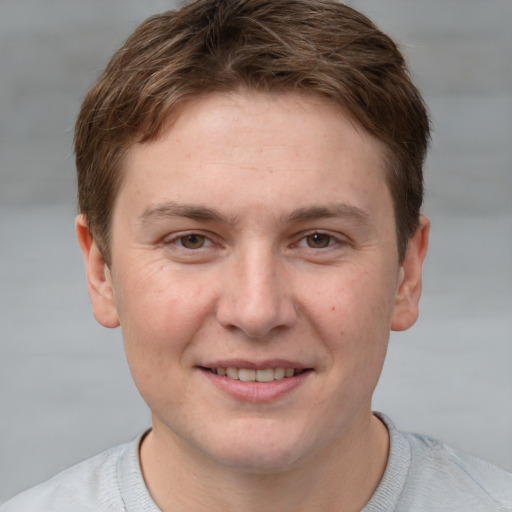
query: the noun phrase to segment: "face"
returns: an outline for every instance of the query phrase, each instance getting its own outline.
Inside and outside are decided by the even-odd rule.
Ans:
[[[88,263],[89,286],[96,318],[106,326],[121,325],[128,359],[135,382],[153,414],[154,438],[224,466],[261,471],[287,467],[332,448],[351,432],[363,432],[371,416],[370,401],[383,364],[390,328],[405,328],[414,321],[421,251],[411,249],[402,267],[398,261],[392,200],[384,179],[382,145],[335,106],[311,95],[240,92],[207,96],[185,107],[169,130],[156,141],[135,146],[129,151],[112,221],[112,266],[106,270],[96,246],[79,220],[79,235]]]

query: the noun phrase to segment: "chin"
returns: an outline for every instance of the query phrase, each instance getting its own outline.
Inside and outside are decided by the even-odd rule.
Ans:
[[[313,442],[311,446],[304,442],[307,436],[287,431],[280,431],[274,426],[269,428],[267,424],[267,428],[248,429],[248,431],[241,433],[232,431],[223,433],[222,439],[214,444],[215,450],[208,450],[213,458],[223,466],[242,473],[263,474],[282,473],[297,465],[315,451]]]

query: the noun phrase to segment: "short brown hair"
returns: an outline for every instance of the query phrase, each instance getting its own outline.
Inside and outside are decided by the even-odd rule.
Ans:
[[[362,14],[336,0],[196,0],[179,9],[153,16],[142,23],[115,54],[84,100],[76,123],[75,138],[79,210],[86,215],[91,230],[108,265],[110,260],[110,227],[112,210],[121,179],[123,156],[132,144],[156,139],[177,106],[190,99],[206,93],[235,91],[242,86],[265,92],[276,91],[304,91],[329,98],[381,141],[387,150],[387,181],[394,203],[399,258],[403,259],[408,240],[417,228],[423,197],[423,164],[429,141],[429,119],[422,97],[410,78],[404,59],[394,42]]]

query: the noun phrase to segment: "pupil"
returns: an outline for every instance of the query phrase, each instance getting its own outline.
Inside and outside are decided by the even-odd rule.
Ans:
[[[204,237],[200,235],[199,235],[191,234],[193,235],[189,235],[182,238],[182,243],[184,247],[191,249],[199,248],[203,246],[204,244]]]
[[[330,238],[328,235],[316,233],[307,237],[307,241],[309,246],[313,248],[321,248],[329,246]]]

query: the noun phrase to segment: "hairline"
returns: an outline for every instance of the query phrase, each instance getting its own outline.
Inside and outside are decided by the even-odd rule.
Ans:
[[[230,96],[239,94],[250,93],[277,95],[285,95],[289,94],[314,98],[339,109],[348,119],[356,130],[361,130],[366,134],[370,136],[380,145],[381,165],[378,170],[384,173],[384,182],[391,197],[393,212],[393,219],[395,226],[395,239],[397,247],[399,262],[403,261],[407,244],[412,235],[405,239],[399,229],[398,214],[398,209],[393,192],[393,187],[391,182],[392,176],[395,172],[396,158],[388,144],[366,128],[345,105],[338,102],[332,98],[313,89],[276,87],[268,90],[261,90],[243,83],[239,83],[235,86],[221,90],[213,88],[191,92],[173,105],[169,112],[162,116],[159,129],[149,134],[142,129],[130,138],[121,150],[117,165],[115,185],[104,239],[99,242],[106,265],[111,266],[112,221],[115,208],[124,180],[126,158],[134,146],[149,144],[157,141],[172,129],[174,124],[191,104],[196,103],[209,96],[218,95]],[[418,215],[416,226],[420,220]]]

